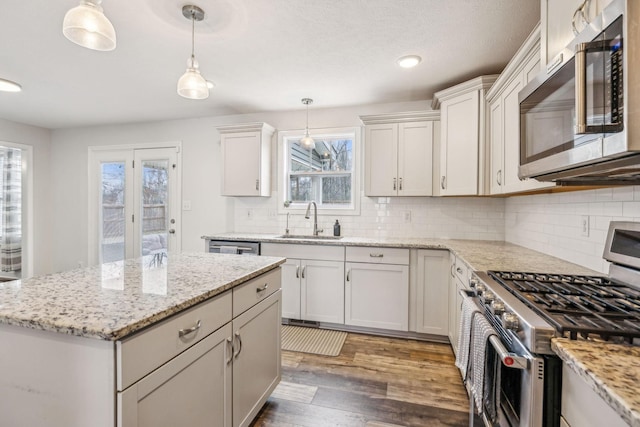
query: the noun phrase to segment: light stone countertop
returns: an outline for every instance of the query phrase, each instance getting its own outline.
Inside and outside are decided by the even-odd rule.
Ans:
[[[602,342],[596,342],[581,340],[571,340],[564,338],[553,338],[552,343],[552,348],[569,368],[577,374],[622,417],[624,421],[633,427],[640,427],[640,396],[638,392],[640,385],[640,346],[635,346]]]
[[[275,268],[284,262],[284,258],[211,254],[203,253],[170,254],[160,259],[150,256],[21,280],[0,283],[0,323],[105,340],[117,340],[210,298]]]
[[[597,275],[603,275],[590,269],[517,245],[501,241],[462,240],[448,239],[414,238],[383,238],[343,237],[339,240],[327,239],[283,238],[273,234],[245,233],[224,233],[220,234],[202,236],[203,239],[236,241],[255,241],[265,243],[277,243],[346,246],[366,246],[417,249],[439,249],[450,250],[465,261],[473,271],[497,270],[539,272],[548,272],[568,274]]]

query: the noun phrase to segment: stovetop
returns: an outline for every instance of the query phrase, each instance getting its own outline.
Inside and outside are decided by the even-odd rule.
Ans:
[[[572,339],[597,336],[603,339],[632,342],[634,338],[640,338],[640,290],[613,281],[606,277],[498,271],[488,271],[489,275],[501,285],[552,325],[559,335],[567,336]]]

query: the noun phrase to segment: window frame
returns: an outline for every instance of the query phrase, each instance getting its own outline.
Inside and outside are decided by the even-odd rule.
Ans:
[[[317,205],[318,215],[342,216],[351,215],[360,215],[361,186],[360,182],[361,160],[361,127],[340,127],[338,128],[310,129],[311,136],[315,139],[348,135],[353,138],[353,151],[351,177],[352,186],[351,190],[352,200],[348,207],[339,207],[335,205]],[[300,139],[305,135],[305,129],[298,130],[278,131],[278,138],[278,201],[278,214],[290,213],[295,214],[304,214],[308,203],[292,203],[286,206],[290,176],[289,143],[290,139]],[[328,172],[325,176],[332,176]]]

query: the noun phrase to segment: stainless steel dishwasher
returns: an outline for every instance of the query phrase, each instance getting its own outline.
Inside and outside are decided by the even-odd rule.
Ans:
[[[251,255],[255,256],[260,255],[260,242],[250,241],[240,241],[216,240],[206,239],[205,247],[205,251],[212,253],[221,253],[245,255]]]

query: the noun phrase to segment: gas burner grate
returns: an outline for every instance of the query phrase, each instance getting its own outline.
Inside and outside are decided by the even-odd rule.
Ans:
[[[496,271],[488,271],[490,276],[553,325],[559,334],[575,339],[579,336],[586,337],[596,335],[606,340],[621,340],[630,342],[635,338],[640,338],[640,290],[616,283],[606,277]]]

